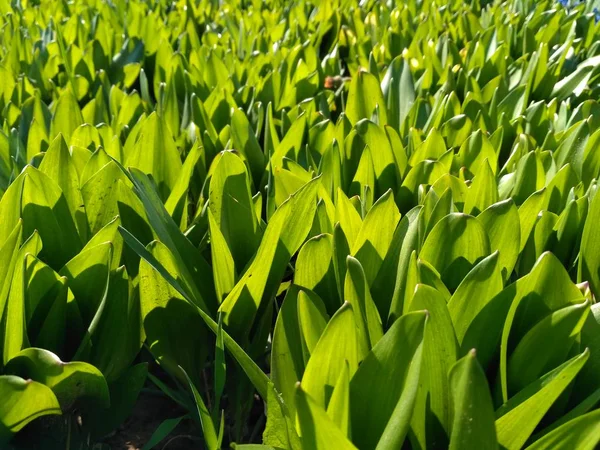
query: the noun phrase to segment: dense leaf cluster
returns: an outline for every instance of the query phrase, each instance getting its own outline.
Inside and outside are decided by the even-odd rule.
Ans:
[[[154,0],[0,0],[0,446],[19,448],[90,448],[125,420],[143,387],[151,383],[189,411],[183,418],[164,422],[144,449],[151,449],[182,420],[196,421],[203,448],[214,450],[238,441],[240,449],[506,449],[595,448],[600,440],[600,249],[600,195],[596,195],[600,166],[600,37],[598,2],[415,0],[398,1]]]

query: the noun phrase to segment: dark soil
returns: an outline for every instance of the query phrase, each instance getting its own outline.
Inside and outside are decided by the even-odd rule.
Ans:
[[[144,391],[140,395],[133,412],[130,416],[118,430],[103,441],[113,450],[140,450],[150,439],[152,435],[164,420],[172,418],[177,418],[186,414],[185,410],[165,396]],[[182,450],[201,449],[202,445],[197,434],[198,430],[191,421],[184,419],[167,437],[154,447],[157,450]]]

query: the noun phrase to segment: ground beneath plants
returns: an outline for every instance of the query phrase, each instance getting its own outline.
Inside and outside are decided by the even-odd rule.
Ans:
[[[124,422],[114,434],[104,440],[104,443],[109,445],[112,450],[141,450],[162,422],[167,419],[180,417],[186,413],[181,407],[165,396],[147,392],[141,392],[133,412],[129,418]],[[188,450],[201,448],[197,431],[191,421],[184,420],[164,439],[154,449],[159,450]]]

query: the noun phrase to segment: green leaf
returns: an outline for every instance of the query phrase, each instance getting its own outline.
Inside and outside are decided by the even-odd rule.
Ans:
[[[234,259],[237,273],[241,273],[259,247],[261,236],[261,231],[258,220],[254,211],[250,186],[250,181],[246,167],[240,158],[231,152],[223,152],[212,175],[209,192],[209,208],[213,215],[215,222],[219,227]]]
[[[458,344],[455,337],[451,318],[442,295],[430,286],[418,284],[410,307],[411,311],[422,310],[427,310],[430,314],[424,336],[424,350],[422,368],[423,378],[420,384],[411,426],[419,442],[435,446],[442,446],[445,439],[444,431],[449,432],[451,411],[450,400],[450,386],[447,374],[458,358]]]
[[[188,193],[193,176],[199,162],[203,156],[204,150],[200,145],[199,139],[195,141],[192,148],[187,155],[182,167],[181,174],[177,179],[170,194],[165,204],[165,209],[173,218],[175,222],[180,224],[182,230],[187,229],[188,223]]]
[[[359,353],[359,360],[362,360],[383,336],[383,331],[379,314],[371,296],[365,274],[361,263],[355,258],[348,256],[346,264],[347,265],[346,277],[344,285],[344,296],[346,301],[350,303],[355,314],[355,320],[357,328],[357,332]]]
[[[590,303],[587,301],[559,309],[543,319],[530,329],[512,352],[508,360],[506,374],[509,394],[520,390],[563,362],[567,357],[572,347],[577,340],[582,327],[590,310]]]
[[[85,217],[85,213],[82,208],[83,202],[82,196],[79,187],[79,179],[76,168],[66,143],[61,135],[58,135],[50,145],[38,169],[47,175],[58,185],[66,199],[73,220],[83,241],[87,241],[87,223]]]
[[[130,280],[126,267],[122,266],[115,271],[111,272],[108,284],[108,291],[99,322],[91,334],[91,342],[92,346],[88,361],[101,370],[108,381],[112,381],[120,377],[123,372],[131,365],[139,352],[145,339],[141,318],[139,293]],[[118,334],[114,332],[115,328],[122,331]]]
[[[396,227],[400,219],[400,214],[395,204],[391,190],[388,190],[373,206],[369,211],[362,224],[355,241],[351,248],[352,254],[361,264],[364,268],[369,287],[375,279],[379,270],[382,265],[393,238]]]
[[[587,348],[582,354],[576,356],[534,382],[513,397],[496,412],[496,431],[499,444],[509,450],[522,448],[533,431],[551,406],[574,379],[589,357],[589,352]]]
[[[381,87],[384,97],[387,101],[387,110],[390,124],[394,126],[395,129],[400,130],[415,100],[415,90],[409,65],[403,57],[397,56],[391,62],[381,83]]]
[[[112,221],[119,213],[117,202],[119,198],[119,185],[124,184],[128,189],[130,184],[126,177],[124,176],[115,161],[110,161],[99,170],[92,175],[81,187],[81,193],[89,227],[92,236],[99,232],[102,228]]]
[[[139,291],[142,321],[150,351],[165,370],[178,379],[183,383],[187,383],[179,368],[183,367],[186,373],[190,373],[193,380],[199,382],[198,378],[203,367],[208,350],[206,345],[207,331],[201,324],[193,306],[164,279],[145,261],[141,261],[140,266],[140,280]],[[174,277],[179,277],[173,257],[165,246],[156,240],[148,246],[148,250],[161,264],[166,271]]]
[[[103,299],[103,294],[108,283],[110,267],[112,256],[112,245],[109,241],[94,247],[80,253],[72,259],[60,270],[59,275],[67,277],[69,287],[73,292],[75,299],[74,303],[77,307],[86,326],[91,323]],[[73,308],[72,304],[69,308]]]
[[[240,152],[247,162],[253,181],[254,187],[258,190],[265,168],[265,164],[264,155],[256,138],[254,131],[251,126],[245,113],[240,109],[235,109],[231,117],[231,132],[234,149]]]
[[[164,420],[154,432],[146,444],[142,448],[142,450],[152,450],[174,430],[179,424],[183,419],[187,418],[187,415],[176,418],[168,419]]]
[[[495,418],[492,400],[485,375],[476,358],[476,350],[471,350],[468,354],[454,364],[449,373],[449,380],[452,398],[453,414],[449,448],[453,450],[473,448],[490,449],[497,449],[498,445],[496,439]]]
[[[296,391],[296,395],[298,432],[300,436],[303,448],[318,450],[323,450],[333,448],[344,450],[351,450],[356,448],[346,437],[342,431],[338,428],[329,417],[324,409],[304,391],[302,387],[298,386]]]
[[[303,390],[323,409],[327,407],[340,372],[346,363],[349,365],[349,374],[351,378],[358,367],[358,344],[355,330],[356,326],[355,313],[350,303],[345,303],[330,320],[322,334],[313,352],[304,372],[302,379]],[[296,401],[300,398],[296,394]]]
[[[119,229],[127,244],[145,261],[175,289],[177,293],[187,300],[191,305],[195,306],[198,313],[207,326],[216,334],[219,328],[218,324],[207,314],[195,304],[180,284],[163,266],[133,235],[126,230],[120,227]],[[223,331],[223,342],[234,358],[248,376],[250,380],[260,395],[265,398],[267,394],[269,379],[253,360],[248,356],[229,334]]]
[[[475,176],[467,194],[463,211],[467,214],[477,214],[498,201],[498,192],[496,179],[489,165],[487,160],[484,160]]]
[[[301,339],[303,350],[305,363],[307,363],[315,347],[325,328],[329,318],[326,313],[324,305],[321,299],[313,293],[309,294],[304,291],[298,291],[298,322],[300,326],[301,334]]]
[[[414,366],[420,366],[427,316],[426,312],[421,311],[405,314],[394,323],[368,354],[350,381],[350,400],[351,418],[354,441],[360,448],[375,448],[383,435],[391,441],[402,442],[408,431],[416,394],[417,387],[410,384],[410,372]],[[387,429],[389,422],[395,425],[395,436],[391,437]],[[403,409],[403,415],[396,410]]]
[[[209,450],[218,450],[219,446],[216,431],[211,416],[202,399],[196,387],[183,368],[181,366],[180,368],[188,382],[188,384],[192,392],[197,409],[201,426],[203,431],[204,440]]]
[[[186,290],[186,294],[192,299],[193,303],[206,312],[215,312],[217,304],[211,270],[209,266],[191,242],[181,232],[164,207],[157,193],[152,186],[149,178],[137,169],[131,169],[131,175],[135,188],[136,193],[142,202],[148,217],[149,223],[161,242],[167,247],[173,256],[182,285]]]
[[[346,364],[341,371],[333,391],[327,410],[327,414],[339,429],[350,439],[350,384],[348,364]]]
[[[378,106],[379,120],[380,125],[388,125],[386,110],[386,102],[376,77],[370,73],[360,69],[353,78],[351,82],[345,111],[346,115],[350,121],[355,124],[362,119],[370,119]]]
[[[333,313],[342,305],[337,290],[333,261],[333,237],[329,234],[321,234],[310,239],[302,246],[297,256],[295,266],[294,283],[299,286],[309,289],[317,294],[325,303],[328,312]]]
[[[488,237],[484,229],[477,219],[469,215],[458,213],[454,213],[445,217],[436,224],[423,244],[419,257],[428,262],[441,274],[442,280],[449,289],[453,290],[458,286],[465,276],[480,259],[490,254],[490,246]]]
[[[284,448],[294,450],[300,450],[301,447],[299,438],[296,431],[295,423],[290,415],[288,406],[290,402],[284,402],[272,383],[269,383],[266,404],[266,414],[267,418],[264,432],[263,433],[263,444],[271,445],[275,448]],[[294,381],[294,386],[298,382]],[[290,404],[295,404],[294,400]]]
[[[182,170],[181,159],[164,119],[153,112],[143,123],[136,141],[130,153],[125,154],[124,166],[136,168],[145,173],[151,175],[162,200],[166,201],[177,182]]]
[[[591,289],[596,297],[600,297],[600,236],[595,225],[600,222],[600,195],[595,195],[591,202],[583,230],[583,234],[581,240],[581,246],[578,269],[578,282],[588,281]]]
[[[2,344],[3,356],[2,363],[5,364],[16,354],[24,348],[29,347],[29,341],[26,328],[25,293],[26,261],[28,254],[38,255],[42,247],[42,243],[39,235],[35,232],[25,241],[16,254],[14,270],[12,275],[8,297],[3,316],[4,329],[2,335]]]
[[[58,357],[49,351],[37,348],[28,348],[20,352],[9,361],[5,368],[6,372],[10,374],[15,374],[25,379],[30,379],[46,386],[53,391],[60,404],[62,410],[66,412],[76,407],[90,408],[94,407],[107,408],[110,403],[108,386],[105,379],[100,371],[90,364],[75,361],[66,363],[61,361]]]
[[[81,241],[67,203],[63,194],[58,186],[48,176],[31,166],[27,166],[20,176],[24,178],[21,204],[21,208],[25,235],[30,235],[34,230],[38,231],[44,244],[40,257],[52,267],[58,269],[81,250],[82,246]]]
[[[508,393],[506,377],[509,346],[524,336],[527,331],[543,316],[571,303],[582,299],[582,294],[572,282],[568,274],[560,262],[553,254],[546,252],[538,260],[530,273],[502,292],[499,296],[512,300],[503,326],[500,353],[500,369],[502,393],[505,402],[508,398]]]
[[[512,272],[519,256],[520,232],[519,211],[511,198],[494,204],[490,206],[480,214],[477,218],[489,236],[491,251],[499,251],[499,265],[502,272],[503,279],[507,280]]]
[[[396,275],[396,282],[393,293],[389,313],[388,322],[391,322],[400,316],[405,308],[403,304],[407,286],[407,274],[411,255],[418,247],[418,220],[422,207],[419,206],[408,212],[402,219],[397,230],[406,229],[399,257]]]
[[[75,129],[83,123],[83,118],[77,100],[70,90],[67,90],[60,95],[56,104],[52,118],[49,138],[53,139],[61,132],[67,141],[71,141],[71,136]]]
[[[597,445],[600,440],[600,427],[598,426],[600,419],[600,410],[595,410],[584,415],[574,419],[564,424],[527,447],[527,450],[538,450],[562,448],[575,448],[583,450],[593,450]]]
[[[25,380],[16,376],[5,375],[7,376],[0,376],[0,396],[3,400],[0,406],[0,442],[6,443],[11,439],[12,435],[20,430],[33,420],[45,415],[61,415],[61,410],[58,401],[51,389],[42,384],[29,380]]]
[[[268,298],[275,293],[285,271],[285,267],[293,254],[297,251],[309,232],[316,209],[315,197],[320,182],[316,178],[304,186],[278,208],[275,214],[270,220],[254,260],[221,305],[220,310],[224,315],[224,323],[237,336],[243,336],[248,332],[252,324],[254,317],[264,298]]]
[[[520,242],[519,253],[523,251],[537,220],[539,212],[545,209],[547,205],[548,199],[545,188],[542,189],[531,194],[519,208],[518,213],[519,213],[520,229]]]
[[[211,244],[211,256],[213,267],[213,273],[217,298],[220,303],[231,291],[235,285],[236,273],[234,261],[226,241],[210,209],[208,209],[208,216]]]
[[[271,356],[271,378],[276,389],[282,396],[291,416],[295,418],[295,384],[302,379],[305,367],[302,348],[302,340],[298,316],[298,288],[292,285],[287,292],[277,318],[273,334]]]
[[[466,276],[460,284],[448,302],[448,310],[453,323],[455,332],[459,343],[461,343],[470,325],[478,314],[492,299],[497,294],[502,290],[503,286],[499,256],[499,252],[497,251],[489,256],[481,260]]]

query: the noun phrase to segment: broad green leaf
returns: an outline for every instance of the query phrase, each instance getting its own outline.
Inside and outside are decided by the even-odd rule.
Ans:
[[[109,382],[119,378],[126,369],[131,366],[140,350],[145,339],[141,318],[139,293],[134,287],[124,266],[122,266],[115,271],[111,272],[106,300],[101,312],[98,324],[91,333],[91,350],[88,360],[100,369]],[[118,334],[114,333],[115,329],[123,330]]]
[[[600,410],[595,410],[582,416],[569,421],[527,447],[527,450],[538,450],[562,448],[575,448],[583,450],[593,450],[597,445],[600,440],[600,427],[598,426],[600,419]]]
[[[213,268],[213,273],[217,298],[220,303],[231,291],[235,284],[236,275],[235,264],[229,248],[219,226],[214,218],[213,214],[209,208],[208,213],[211,247],[211,256]]]
[[[508,392],[506,374],[509,348],[522,338],[529,329],[538,321],[540,317],[576,301],[580,301],[583,296],[579,290],[572,282],[568,274],[560,262],[553,254],[546,252],[538,260],[530,273],[498,295],[512,302],[503,325],[500,353],[500,373],[502,386],[502,395],[505,402],[508,398]]]
[[[2,365],[6,364],[12,357],[24,348],[29,347],[29,340],[26,327],[25,284],[27,255],[30,254],[35,256],[39,254],[42,248],[42,243],[38,233],[34,232],[23,244],[16,253],[14,269],[10,281],[10,291],[3,309],[3,320],[4,328],[1,336],[3,354]]]
[[[469,327],[474,319],[478,314],[503,287],[502,277],[498,250],[489,256],[483,259],[467,274],[454,293],[448,302],[448,310],[452,320],[457,339],[461,343]]]
[[[399,224],[398,229],[406,228],[405,234],[400,252],[397,269],[396,278],[396,282],[393,293],[389,313],[388,322],[394,321],[401,315],[404,309],[403,304],[406,292],[407,285],[406,281],[411,255],[417,248],[418,244],[418,220],[422,207],[419,206],[408,212],[402,219]]]
[[[396,321],[368,354],[350,381],[350,407],[352,415],[352,426],[354,442],[361,448],[375,448],[386,430],[388,424],[393,416],[396,435],[393,439],[402,442],[408,431],[417,388],[410,384],[410,372],[413,366],[420,366],[427,315],[424,311],[407,313]],[[403,413],[395,410],[402,409]],[[389,435],[385,439],[392,439]]]
[[[348,243],[348,245],[353,246],[360,231],[362,224],[362,219],[358,211],[354,207],[351,202],[342,190],[338,189],[337,193],[336,208],[336,221],[339,222],[340,226],[343,231]]]
[[[408,62],[400,56],[396,56],[391,62],[381,83],[382,92],[386,102],[389,123],[397,130],[401,129],[405,119],[415,100],[415,89],[411,73]]]
[[[371,152],[374,174],[375,174],[376,186],[372,186],[377,197],[391,188],[395,192],[400,184],[400,175],[392,148],[389,140],[381,127],[369,120],[362,120],[357,123],[355,128],[358,134],[369,148]]]
[[[177,179],[170,194],[165,204],[165,209],[173,218],[175,222],[180,224],[182,230],[186,230],[188,223],[188,193],[194,172],[200,159],[203,156],[204,150],[200,145],[199,140],[196,140],[192,148],[187,155],[182,167],[181,174]]]
[[[119,184],[123,183],[127,188],[130,184],[117,165],[115,161],[110,161],[87,180],[85,184],[81,187],[81,193],[89,227],[92,236],[96,234],[119,214],[118,206],[117,202],[119,197]]]
[[[471,350],[468,354],[455,363],[448,374],[452,398],[453,414],[449,448],[454,450],[474,448],[489,449],[497,449],[498,445],[496,440],[495,417],[491,395],[487,384],[487,380],[484,372],[476,359],[476,350]]]
[[[364,268],[367,281],[369,286],[373,283],[384,260],[392,241],[397,224],[400,219],[400,215],[396,206],[394,200],[391,190],[389,190],[375,203],[366,216],[358,233],[355,241],[351,248],[352,254],[361,264]]]
[[[26,327],[31,345],[49,350],[60,356],[63,352],[66,334],[66,309],[68,294],[68,289],[65,278],[61,277],[53,270],[33,255],[26,255],[24,280],[25,286],[24,295]]]
[[[220,326],[206,313],[196,305],[189,295],[180,284],[162,265],[133,235],[122,228],[119,229],[128,245],[153,269],[161,275],[167,283],[177,291],[177,293],[186,299],[188,303],[195,307],[198,313],[206,325],[210,328],[213,333],[217,334]],[[229,334],[223,331],[222,334],[224,344],[249,378],[252,383],[260,395],[264,398],[267,396],[269,379],[261,369],[235,341]]]
[[[301,338],[304,355],[305,364],[309,362],[310,357],[326,326],[329,318],[326,313],[324,305],[319,297],[314,294],[309,294],[304,291],[299,291],[298,296],[298,322],[300,326],[301,334]]]
[[[231,152],[223,152],[212,175],[209,192],[209,206],[216,224],[220,229],[234,259],[237,272],[241,273],[260,245],[261,232],[259,222],[255,215],[251,196],[250,181],[247,170],[241,159]]]
[[[350,378],[356,372],[359,357],[357,336],[355,330],[356,326],[355,313],[350,303],[345,303],[330,320],[322,334],[313,352],[302,377],[302,388],[314,401],[319,407],[326,409],[339,375],[345,364],[348,364]],[[295,400],[298,401],[298,395]]]
[[[291,416],[289,406],[295,404],[294,397],[291,402],[284,402],[272,383],[269,382],[266,403],[266,422],[263,434],[263,444],[271,445],[275,448],[288,448],[292,450],[300,450],[301,447],[294,420],[295,416]],[[295,386],[297,381],[293,382],[294,388],[293,392],[295,398]]]
[[[82,246],[81,241],[67,203],[63,194],[58,186],[48,176],[29,165],[20,175],[23,179],[23,188],[21,200],[21,216],[23,220],[23,230],[25,235],[30,235],[34,230],[38,231],[44,244],[40,257],[52,267],[58,269],[81,250]]]
[[[404,179],[401,186],[396,195],[396,199],[401,213],[409,210],[418,204],[418,187],[423,184],[432,185],[434,182],[447,173],[446,169],[443,163],[439,161],[434,161],[426,160],[419,163],[410,170]]]
[[[513,397],[496,412],[496,428],[498,443],[503,447],[510,450],[522,448],[531,434],[552,405],[573,380],[589,357],[589,350],[585,351],[571,359],[528,386]]]
[[[428,262],[440,273],[445,285],[451,290],[455,289],[480,258],[490,255],[490,246],[488,237],[483,227],[477,219],[469,215],[458,213],[453,213],[444,218],[434,226],[422,247],[419,257]]]
[[[46,350],[35,348],[28,348],[15,355],[8,363],[5,368],[7,373],[17,375],[25,379],[30,379],[49,387],[54,393],[60,404],[62,410],[66,412],[71,411],[74,407],[87,408],[95,407],[106,408],[110,403],[108,386],[105,379],[100,371],[90,364],[76,361],[72,362],[63,362],[54,354]]]
[[[548,201],[548,197],[546,194],[546,190],[545,188],[531,194],[518,209],[520,225],[520,242],[519,253],[522,252],[535,225],[539,212],[545,209]]]
[[[581,240],[581,247],[578,268],[578,282],[588,281],[592,291],[596,296],[600,296],[600,236],[595,225],[600,221],[600,195],[595,195],[591,202],[583,230],[583,234]]]
[[[280,392],[291,416],[295,418],[295,384],[302,379],[305,367],[302,348],[302,340],[298,316],[298,295],[299,291],[297,287],[291,286],[287,292],[277,318],[273,334],[271,356],[271,376],[275,389]]]
[[[344,297],[346,301],[350,303],[355,314],[355,320],[357,328],[357,332],[359,353],[359,360],[363,360],[368,353],[376,344],[383,335],[383,331],[379,314],[371,296],[365,273],[361,264],[358,260],[348,255],[346,277],[344,285]]]
[[[66,200],[74,222],[83,241],[87,241],[87,225],[85,217],[85,213],[82,208],[83,201],[79,187],[79,180],[76,168],[68,148],[62,135],[58,135],[50,145],[39,167],[40,171],[49,176],[60,188]]]
[[[70,90],[68,90],[63,93],[59,97],[51,120],[50,139],[54,139],[61,132],[65,139],[70,142],[72,133],[83,123],[83,118],[77,100]]]
[[[246,159],[251,174],[254,186],[258,189],[265,169],[265,164],[264,155],[262,151],[246,115],[241,109],[236,109],[233,113],[231,119],[231,131],[234,150],[237,150]]]
[[[185,237],[164,207],[157,193],[152,186],[149,178],[137,169],[131,169],[130,173],[135,187],[135,192],[143,203],[150,225],[158,238],[169,250],[174,258],[178,274],[189,298],[205,312],[212,312],[216,310],[217,302],[210,268],[193,244]],[[123,222],[125,215],[121,214]]]
[[[0,409],[0,441],[4,444],[8,442],[16,432],[20,430],[33,420],[45,415],[60,415],[61,411],[59,403],[51,389],[40,383],[29,380],[25,380],[16,376],[6,375],[8,376],[0,376],[0,396],[3,400]]]
[[[104,291],[108,281],[109,274],[112,257],[112,243],[106,242],[80,253],[72,259],[60,270],[59,275],[66,277],[69,288],[73,291],[75,298],[74,302],[86,326],[91,323],[102,301]],[[72,305],[67,308],[72,309]]]
[[[463,211],[467,214],[476,215],[498,201],[498,190],[495,176],[490,167],[487,160],[484,160],[475,176],[467,194]]]
[[[520,234],[519,215],[518,210],[512,199],[508,199],[494,204],[489,207],[476,217],[477,218],[489,236],[491,251],[499,251],[499,263],[502,274],[504,280],[507,280],[511,274],[519,256]]]
[[[411,311],[426,310],[430,313],[423,341],[424,349],[422,367],[423,378],[420,384],[415,406],[415,411],[410,424],[419,443],[434,446],[443,446],[446,438],[443,431],[447,433],[450,429],[451,408],[450,403],[450,387],[448,377],[448,372],[458,358],[458,344],[455,336],[451,318],[444,299],[440,293],[431,287],[424,285],[417,285],[410,307]]]
[[[507,362],[507,382],[509,394],[520,390],[544,374],[561,364],[567,357],[572,347],[577,340],[582,327],[590,310],[589,301],[559,309],[543,319],[530,329],[512,352]]]
[[[182,168],[181,159],[164,119],[153,112],[145,121],[140,129],[138,137],[130,153],[125,155],[124,166],[129,167],[134,167],[146,174],[150,174],[157,188],[160,197],[163,201],[167,200],[181,174]]]
[[[359,70],[356,75],[352,77],[352,79],[349,90],[345,113],[350,121],[355,124],[362,119],[371,119],[376,108],[378,108],[379,120],[379,125],[386,125],[388,122],[386,110],[387,105],[377,79],[374,75],[363,70]]]
[[[20,219],[7,237],[6,241],[1,244],[0,249],[0,320],[4,312],[5,307],[16,262],[18,261],[19,249],[22,239],[22,222]]]
[[[327,410],[327,414],[338,428],[350,439],[350,384],[348,364],[346,364],[341,371],[333,391]]]
[[[333,264],[333,237],[329,234],[321,234],[310,239],[302,246],[296,258],[294,280],[295,284],[315,292],[322,299],[326,306],[329,313],[335,312],[341,305],[341,301],[338,295]]]
[[[316,450],[325,450],[333,447],[342,450],[351,450],[356,448],[346,437],[343,431],[339,429],[329,417],[324,409],[305,391],[303,387],[298,386],[296,390],[297,418],[297,426],[302,444],[302,448],[308,448]]]
[[[264,298],[269,298],[274,292],[283,276],[285,268],[291,257],[298,249],[308,234],[316,208],[316,192],[319,186],[317,178],[303,187],[278,208],[275,214],[270,220],[254,260],[221,305],[220,310],[224,315],[224,323],[238,336],[243,336],[248,332],[256,313]]]
[[[187,381],[178,367],[183,367],[186,373],[190,373],[193,381],[199,383],[198,377],[204,363],[208,349],[206,345],[207,332],[192,306],[165,280],[145,260],[140,263],[140,296],[141,314],[143,325],[150,350],[161,366],[173,376],[178,377],[183,384]],[[174,277],[179,277],[173,257],[165,246],[159,242],[155,241],[148,246],[148,250],[162,265],[165,270]]]

